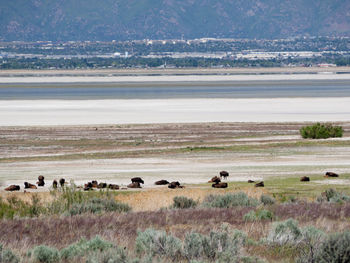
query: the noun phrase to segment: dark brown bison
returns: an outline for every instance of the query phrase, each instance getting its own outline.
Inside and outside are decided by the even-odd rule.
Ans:
[[[44,180],[44,176],[39,176],[38,179],[37,185],[40,186],[44,186],[45,184]]]
[[[132,182],[132,183],[126,186],[129,188],[142,188],[139,182]]]
[[[326,172],[325,177],[338,177],[340,176],[336,173],[332,172]]]
[[[304,176],[300,178],[301,183],[302,182],[306,182],[310,181],[310,178],[306,176]]]
[[[227,178],[229,175],[230,174],[226,171],[221,171],[220,174],[220,178],[224,177],[222,178],[226,179],[227,179]]]
[[[95,188],[99,187],[98,186],[98,182],[95,180],[94,180],[90,183],[92,183],[92,187]]]
[[[107,188],[107,183],[99,183],[97,187],[98,188],[100,189]],[[91,185],[93,186],[92,182]]]
[[[120,188],[119,185],[113,184],[109,184],[108,187],[109,189],[114,190],[118,190]]]
[[[59,181],[61,187],[63,187],[65,183],[65,179],[63,178],[62,177]]]
[[[248,183],[254,183],[256,182],[252,180],[248,180]]]
[[[9,186],[3,190],[7,191],[19,191],[20,190],[20,186],[18,185],[11,185]]]
[[[175,182],[171,182],[168,186],[168,188],[173,189],[178,188],[183,188],[181,187],[180,187],[180,183],[177,181],[173,181]]]
[[[210,181],[207,182],[210,183],[220,183],[221,181],[221,180],[218,176],[214,176]]]
[[[56,180],[54,180],[52,186],[54,189],[57,189],[58,183]]]
[[[88,183],[84,185],[84,191],[92,190],[93,186],[92,188],[92,184],[93,183],[89,182]]]
[[[256,184],[255,183],[255,187],[264,187],[264,182],[262,181]]]
[[[158,180],[160,181],[156,181],[155,184],[156,185],[166,185],[170,183],[166,180]]]
[[[144,180],[143,182],[142,178],[138,177],[133,177],[135,178],[131,178],[132,183],[135,183],[144,184]]]
[[[220,182],[218,183],[212,184],[212,187],[215,188],[227,188],[228,186],[228,184],[224,182]]]
[[[28,189],[37,189],[37,187],[33,184],[27,183],[29,182],[24,182],[24,186],[26,186],[23,188]]]

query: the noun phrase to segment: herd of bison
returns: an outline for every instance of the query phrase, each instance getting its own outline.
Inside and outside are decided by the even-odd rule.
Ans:
[[[121,187],[116,184],[99,183],[95,180],[84,184],[84,187],[79,187],[86,191],[97,189],[102,189],[107,188],[113,190],[125,189],[130,188],[142,188],[140,184],[144,184],[143,178],[135,177],[131,179],[131,183],[125,187]],[[213,183],[212,186],[214,188],[228,188],[228,182],[222,182],[222,179],[226,179],[226,181],[229,174],[227,171],[220,171],[219,176],[215,176],[207,183]],[[160,180],[153,183],[156,185],[168,185],[168,188],[172,189],[181,188],[185,188],[177,181],[169,182],[166,180]],[[45,186],[44,176],[39,176],[38,179],[37,186],[33,184],[24,181],[24,189],[37,189],[37,187],[41,187]],[[59,185],[62,187],[64,186],[66,182],[64,178],[62,178],[58,181],[53,179],[52,188],[57,189]],[[11,185],[4,189],[6,191],[20,191],[20,185]],[[256,183],[252,180],[248,180],[248,183],[255,183],[255,187],[264,187],[264,183],[263,181]],[[339,175],[333,172],[326,172],[325,177],[339,177]],[[300,181],[305,182],[310,181],[310,178],[306,176],[300,177]]]

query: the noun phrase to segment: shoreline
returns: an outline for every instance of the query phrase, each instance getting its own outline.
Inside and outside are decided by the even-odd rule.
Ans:
[[[335,74],[331,72],[324,71],[316,74],[285,74],[241,75],[243,74],[237,75],[159,75],[155,76],[153,75],[117,76],[62,76],[58,75],[48,76],[7,76],[9,77],[0,76],[0,84],[31,84],[29,83],[37,84],[44,83],[42,84],[50,83],[54,84],[65,83],[73,83],[77,84],[82,83],[119,83],[125,85],[139,83],[143,85],[146,83],[150,85],[155,84],[161,84],[170,83],[174,84],[179,83],[204,83],[211,83],[216,84],[221,82],[229,84],[233,83],[269,81],[297,81],[320,80],[322,81],[327,80],[350,80],[350,73],[339,74]]]

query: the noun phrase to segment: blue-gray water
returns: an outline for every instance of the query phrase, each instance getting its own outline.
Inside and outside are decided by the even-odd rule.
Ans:
[[[179,98],[270,98],[317,97],[350,97],[350,80],[342,80],[322,81],[319,80],[315,81],[276,81],[264,82],[218,83],[198,84],[194,85],[178,84],[155,85],[149,84],[134,86],[130,85],[122,86],[111,83],[106,84],[102,83],[96,84],[13,84],[0,84],[0,100],[22,100],[45,99],[61,99],[68,100],[73,99],[77,100],[98,99],[156,99]]]

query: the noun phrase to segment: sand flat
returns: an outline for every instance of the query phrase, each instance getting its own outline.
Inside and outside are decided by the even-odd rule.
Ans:
[[[184,99],[112,100],[16,100],[0,101],[0,126],[52,125],[80,125],[148,123],[182,123],[205,122],[286,122],[325,121],[350,121],[350,97],[342,98],[283,98],[261,99]]]

